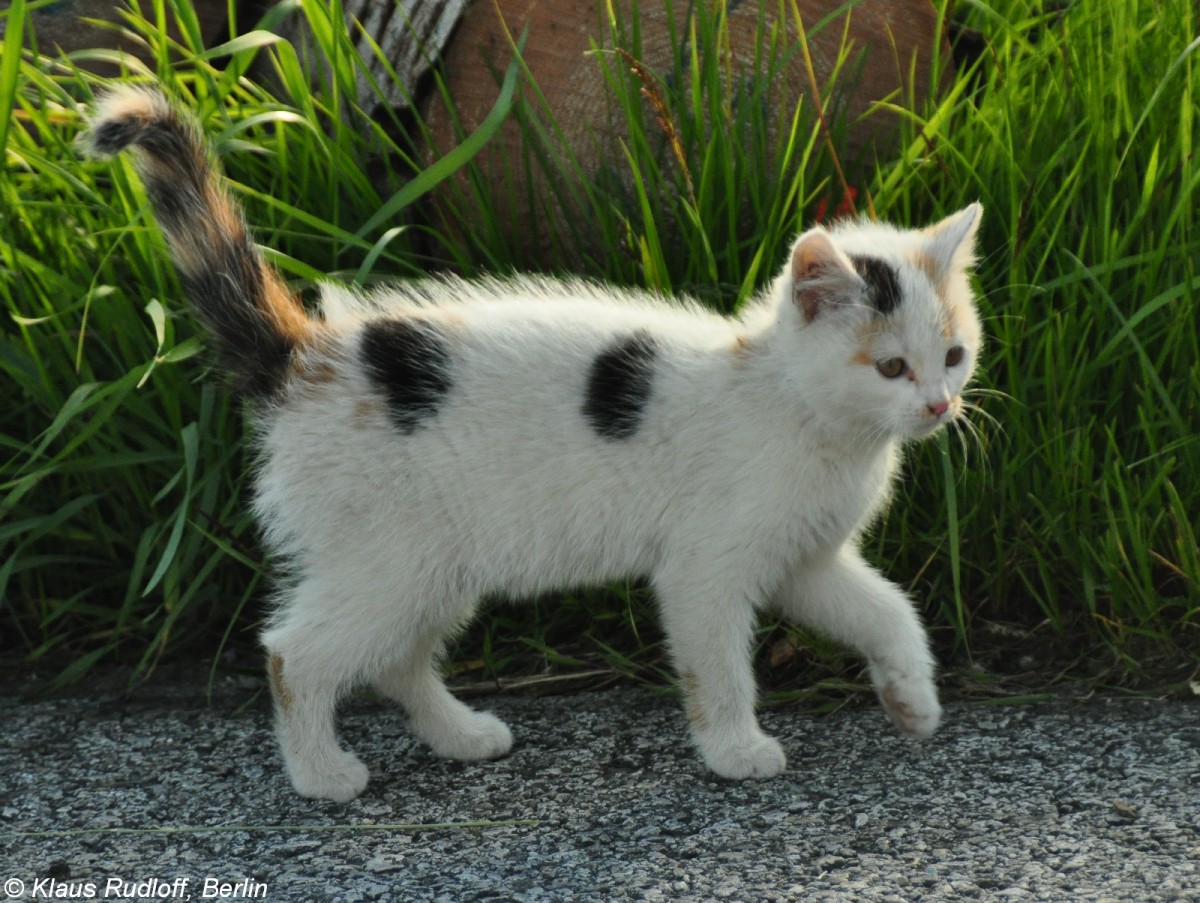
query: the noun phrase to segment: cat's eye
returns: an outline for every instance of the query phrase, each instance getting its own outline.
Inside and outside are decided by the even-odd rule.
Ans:
[[[895,379],[905,374],[908,370],[908,365],[904,358],[898,357],[894,357],[876,362],[876,369],[882,376],[888,379]]]
[[[953,346],[947,353],[945,359],[945,366],[948,368],[956,366],[962,361],[965,353],[963,346]]]

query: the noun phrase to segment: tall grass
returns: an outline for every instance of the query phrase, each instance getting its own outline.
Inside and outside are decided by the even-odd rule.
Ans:
[[[1024,0],[962,3],[963,21],[988,36],[986,55],[926,110],[900,101],[901,150],[865,170],[834,156],[847,123],[834,117],[822,132],[811,100],[772,95],[769,76],[801,54],[790,3],[780,3],[788,28],[760,29],[757,79],[738,76],[722,51],[726,25],[709,4],[675,5],[676,57],[669,72],[644,67],[636,28],[614,16],[608,23],[610,46],[594,53],[627,134],[621,158],[597,181],[563,150],[562,131],[520,62],[497,74],[499,99],[491,116],[441,161],[424,162],[425,126],[398,118],[377,123],[356,107],[357,82],[365,74],[334,5],[303,4],[323,66],[317,85],[294,48],[270,32],[279,11],[221,47],[204,51],[190,6],[182,0],[155,0],[146,19],[130,13],[125,27],[148,47],[154,65],[123,59],[130,78],[155,78],[201,117],[264,248],[300,289],[329,273],[359,282],[449,267],[468,273],[546,265],[523,257],[474,157],[507,116],[521,124],[526,156],[512,165],[545,173],[537,209],[572,208],[549,264],[599,278],[688,293],[732,311],[771,276],[791,236],[813,218],[818,202],[842,196],[837,164],[883,217],[916,225],[980,198],[986,207],[979,280],[989,339],[972,428],[913,450],[897,500],[868,543],[871,555],[910,587],[932,620],[943,654],[964,659],[985,642],[989,623],[1045,627],[1074,658],[1099,655],[1132,670],[1199,658],[1200,342],[1197,337],[1200,241],[1192,214],[1200,168],[1195,159],[1197,12],[1190,0],[1078,1],[1053,15]],[[200,346],[142,192],[126,165],[81,162],[71,146],[82,108],[102,85],[77,67],[95,53],[59,58],[21,49],[25,4],[12,4],[0,66],[0,121],[7,129],[0,195],[3,405],[0,409],[0,644],[22,660],[52,660],[68,681],[103,659],[149,664],[192,643],[210,653],[249,634],[266,594],[266,570],[246,508],[243,417],[205,372]],[[568,595],[531,609],[497,611],[459,647],[459,668],[595,663],[656,674],[660,659],[648,593],[638,587]],[[837,79],[852,78],[854,51],[844,48]],[[421,203],[435,185],[443,194],[435,209]],[[177,19],[177,42],[157,26]],[[813,642],[828,663],[837,653]]]
[[[982,423],[985,456],[967,460],[956,492],[958,537],[957,570],[931,574],[935,597],[950,598],[949,577],[960,581],[958,620],[1043,618],[1058,632],[1085,626],[1131,664],[1171,649],[1200,653],[1197,530],[1200,519],[1200,338],[1200,235],[1193,214],[1200,168],[1195,157],[1198,27],[1195,4],[1077,2],[1050,14],[1035,3],[969,4],[970,22],[990,35],[986,85],[913,127],[908,154],[876,173],[876,203],[884,210],[910,210],[923,202],[953,205],[978,196],[989,210],[981,272],[991,343],[982,382],[993,425]],[[922,504],[917,486],[895,513],[914,535],[937,536],[943,512]],[[933,474],[937,450],[929,449],[913,470]]]

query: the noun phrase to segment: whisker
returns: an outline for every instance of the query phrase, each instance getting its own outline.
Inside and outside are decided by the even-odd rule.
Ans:
[[[964,453],[964,460],[969,460],[969,450],[972,445],[977,449],[981,460],[986,458],[986,451],[983,433],[979,425],[964,415],[960,420],[959,439],[963,443]]]
[[[983,408],[965,399],[963,400],[963,413],[965,418],[968,415],[977,415],[988,423],[992,427],[1003,435],[1007,436],[1004,424],[995,416]]]
[[[962,392],[963,397],[969,397],[978,396],[990,398],[995,398],[1010,402],[1016,402],[1016,399],[1011,395],[1001,390],[983,387],[971,387]]]

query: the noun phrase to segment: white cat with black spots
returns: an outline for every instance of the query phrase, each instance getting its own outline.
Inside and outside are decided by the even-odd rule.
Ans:
[[[514,742],[508,728],[491,714],[473,711],[448,691],[437,666],[446,641],[469,620],[483,596],[521,597],[627,577],[647,577],[655,593],[694,740],[709,769],[728,778],[771,777],[785,769],[785,751],[757,725],[750,648],[759,614],[772,608],[863,653],[887,715],[908,735],[927,737],[941,718],[926,631],[905,593],[862,559],[858,541],[888,499],[904,443],[928,437],[960,414],[982,340],[969,278],[981,208],[976,204],[920,231],[863,221],[811,229],[798,238],[774,283],[733,318],[639,292],[550,279],[428,280],[365,296],[327,285],[319,315],[308,314],[255,249],[236,206],[221,187],[196,127],[153,90],[125,89],[100,104],[87,139],[94,153],[110,154],[132,145],[185,286],[235,381],[254,403],[259,457],[255,509],[283,574],[263,643],[267,650],[280,744],[293,786],[307,796],[347,801],[364,791],[369,769],[338,742],[334,717],[339,699],[355,686],[372,685],[399,704],[415,733],[440,755],[468,760],[503,756]],[[155,155],[161,147],[186,147],[188,154]]]

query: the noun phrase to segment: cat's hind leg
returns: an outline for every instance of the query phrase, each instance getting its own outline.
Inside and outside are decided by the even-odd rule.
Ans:
[[[871,678],[887,716],[906,734],[920,738],[931,736],[940,722],[941,709],[934,680],[934,663],[925,632],[912,604],[903,591],[868,565],[855,550],[848,546],[825,559],[796,568],[778,601],[784,616],[855,648],[867,657]]]
[[[404,657],[382,671],[375,681],[376,687],[386,696],[398,703],[405,712],[414,733],[432,748],[437,756],[466,761],[488,760],[506,755],[512,747],[513,737],[508,727],[497,716],[470,708],[450,693],[438,671],[436,662],[441,646],[440,636],[413,645]]]
[[[341,694],[357,680],[359,671],[342,646],[354,643],[352,638],[338,638],[335,625],[327,625],[323,628],[285,621],[264,633],[263,642],[268,654],[268,671],[274,704],[276,732],[288,775],[296,791],[302,796],[344,802],[356,797],[366,788],[369,772],[365,764],[339,744],[335,727],[336,707]]]
[[[287,772],[297,792],[308,797],[345,801],[360,795],[368,782],[368,769],[354,754],[340,747],[335,726],[337,702],[346,691],[374,677],[385,663],[395,660],[399,648],[409,645],[405,621],[420,616],[396,603],[393,585],[388,581],[357,578],[346,570],[349,559],[340,566],[330,562],[308,562],[308,574],[286,592],[262,640],[268,655],[268,670],[274,702],[276,729]]]

